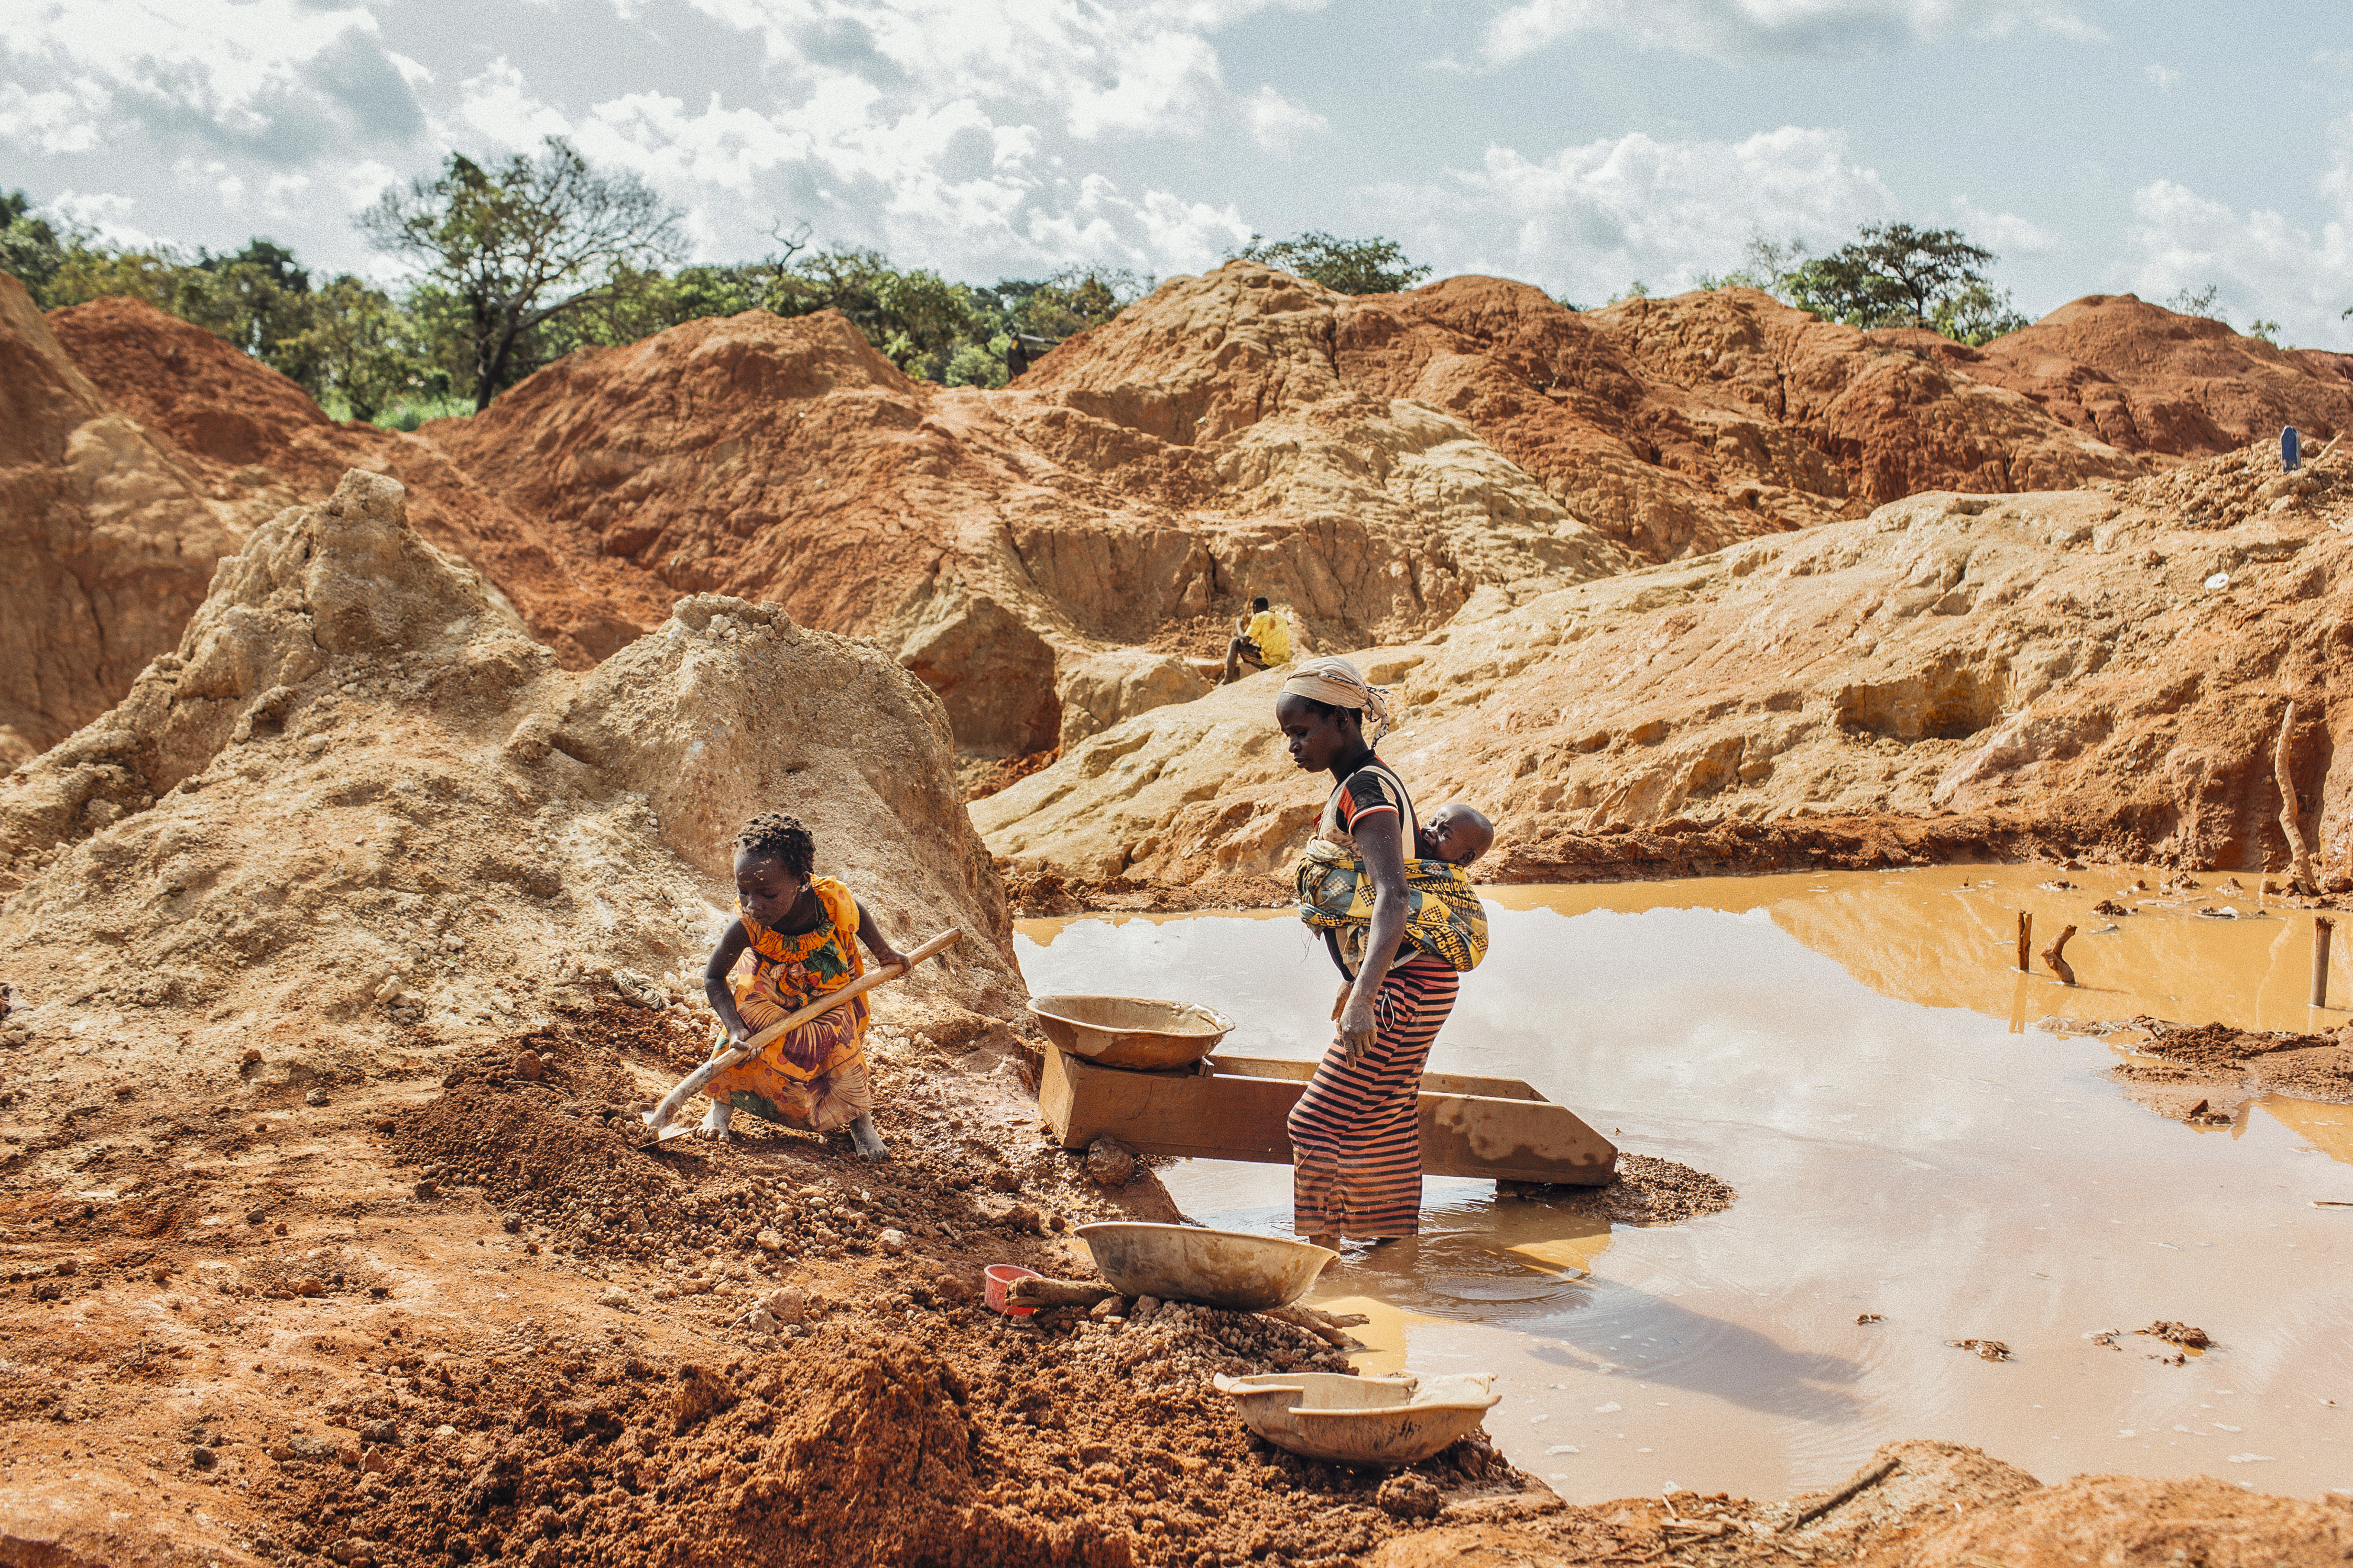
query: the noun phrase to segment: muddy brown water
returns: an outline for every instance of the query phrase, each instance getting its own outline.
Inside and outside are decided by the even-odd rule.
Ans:
[[[2315,1209],[2314,1200],[2353,1201],[2353,1108],[2261,1097],[2223,1127],[2194,1128],[2153,1113],[2105,1075],[2123,1047],[2036,1026],[2043,1019],[2156,1016],[2264,1028],[2335,1029],[2353,1016],[2307,1007],[2312,918],[2208,887],[2113,922],[2088,910],[2142,874],[2112,868],[2063,874],[2078,889],[2045,891],[2048,868],[1957,868],[1488,890],[1493,944],[1439,1040],[1432,1069],[1523,1078],[1637,1152],[1683,1161],[1733,1183],[1741,1199],[1729,1212],[1672,1227],[1609,1227],[1462,1179],[1426,1178],[1420,1237],[1352,1254],[1327,1272],[1314,1299],[1369,1312],[1367,1370],[1499,1373],[1489,1428],[1507,1455],[1577,1501],[1686,1486],[1774,1497],[1835,1483],[1886,1440],[1925,1436],[1972,1443],[2052,1481],[2076,1473],[2212,1474],[2272,1493],[2353,1492],[2353,1209]],[[1212,1005],[1240,1021],[1225,1050],[1312,1058],[1326,1043],[1333,976],[1321,948],[1286,914],[1022,921],[1018,954],[1031,987],[1156,995]],[[1289,1234],[1288,1169],[1194,1160],[1163,1173],[1187,1216],[1215,1226]],[[2071,922],[2077,989],[2011,968],[2018,910],[2034,912],[2037,951]],[[2175,1367],[2137,1330],[2163,1318],[2204,1327],[2216,1347]],[[1947,1341],[2000,1339],[2014,1359],[1989,1363]],[[2331,1001],[2353,994],[2341,942]],[[2234,906],[2244,919],[2199,918],[2198,907]],[[2086,1336],[2123,1329],[2115,1349]]]

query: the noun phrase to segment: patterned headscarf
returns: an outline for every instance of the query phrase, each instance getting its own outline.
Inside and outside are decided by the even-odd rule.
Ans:
[[[1304,661],[1285,681],[1281,691],[1335,707],[1360,710],[1365,742],[1370,745],[1388,733],[1391,722],[1387,691],[1368,684],[1354,665],[1343,658],[1326,657]]]

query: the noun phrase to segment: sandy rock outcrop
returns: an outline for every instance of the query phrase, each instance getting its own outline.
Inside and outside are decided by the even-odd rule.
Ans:
[[[227,511],[207,500],[195,476],[137,422],[116,410],[69,358],[16,279],[0,274],[0,767],[28,760],[111,705],[151,658],[176,645],[222,557],[237,551],[245,531]]]
[[[585,668],[663,618],[675,596],[586,552],[567,552],[560,541],[544,540],[426,441],[396,431],[331,419],[300,385],[205,330],[134,300],[106,299],[48,312],[47,324],[72,360],[113,408],[139,421],[192,474],[213,502],[245,528],[258,526],[291,504],[325,500],[352,468],[390,475],[407,491],[410,522],[426,539],[479,565],[566,668]]]
[[[2337,458],[2304,476],[2281,476],[2274,454],[2256,447],[2116,490],[1911,497],[1862,518],[1562,591],[1417,644],[1360,654],[1371,676],[1394,685],[1407,714],[1384,750],[1424,805],[1466,797],[1496,816],[1502,827],[1491,875],[1547,878],[1611,856],[1614,834],[1747,834],[1827,818],[1920,824],[1957,841],[2031,828],[2046,845],[2113,858],[2242,869],[2286,864],[2274,753],[2289,700],[2296,705],[2289,748],[2300,821],[2327,883],[2353,880],[2353,777],[2337,737],[2353,724],[2340,650],[2353,635],[2341,609],[2353,581],[2353,464]],[[1293,772],[1270,721],[1277,673],[1110,728],[972,811],[994,852],[1070,877],[1146,877],[1166,882],[1278,870],[1303,841],[1325,787]]]
[[[2179,314],[2126,295],[2078,298],[2027,328],[1975,349],[1937,340],[1934,357],[1978,381],[2015,391],[2065,425],[2124,451],[2196,458],[2278,437],[2282,426],[2294,424],[2307,439],[2324,441],[2353,427],[2353,355],[2278,348],[2263,340],[2236,333],[2221,321]]]
[[[907,997],[986,1019],[1013,1017],[1021,996],[1001,892],[960,806],[944,716],[930,692],[879,649],[799,627],[774,608],[702,595],[591,674],[567,674],[470,567],[441,553],[410,529],[396,482],[353,470],[327,502],[281,512],[225,566],[176,652],[157,658],[120,707],[0,783],[0,953],[32,1015],[96,1000],[105,1058],[64,1064],[77,1073],[156,1047],[147,1018],[244,1017],[237,1028],[195,1028],[184,1067],[199,1079],[217,1074],[252,1034],[277,1040],[328,1025],[346,1054],[411,1026],[451,1030],[514,1020],[565,986],[596,988],[617,966],[650,984],[688,993],[732,903],[732,838],[756,810],[795,811],[818,835],[821,869],[849,880],[894,939],[909,942],[952,924],[967,931],[953,960],[907,983]],[[102,965],[84,970],[73,956],[100,927],[118,933]]]

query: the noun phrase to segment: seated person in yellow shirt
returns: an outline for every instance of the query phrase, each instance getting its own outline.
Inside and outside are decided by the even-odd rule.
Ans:
[[[1246,625],[1237,622],[1237,635],[1230,643],[1220,684],[1234,682],[1242,677],[1241,666],[1247,664],[1254,671],[1287,663],[1292,654],[1289,628],[1282,616],[1271,611],[1268,598],[1261,596],[1252,600],[1252,613]]]

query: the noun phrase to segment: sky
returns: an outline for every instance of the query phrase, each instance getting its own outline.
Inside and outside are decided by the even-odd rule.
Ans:
[[[678,205],[696,259],[756,259],[805,224],[815,244],[881,247],[898,263],[977,283],[1097,264],[1162,277],[1213,267],[1252,235],[1391,236],[1439,276],[1482,272],[1525,279],[1580,306],[1602,303],[1639,281],[1663,294],[1736,268],[1756,236],[1827,251],[1870,222],[1957,227],[2000,256],[1989,273],[2033,317],[2084,294],[2132,291],[2155,301],[2211,286],[2227,320],[2277,321],[2283,342],[2353,351],[2353,37],[2312,5],[2085,0],[0,0],[0,186],[115,240],[232,249],[263,235],[322,269],[398,277],[353,226],[354,213],[458,150],[488,161],[566,136],[596,164],[635,171]]]

